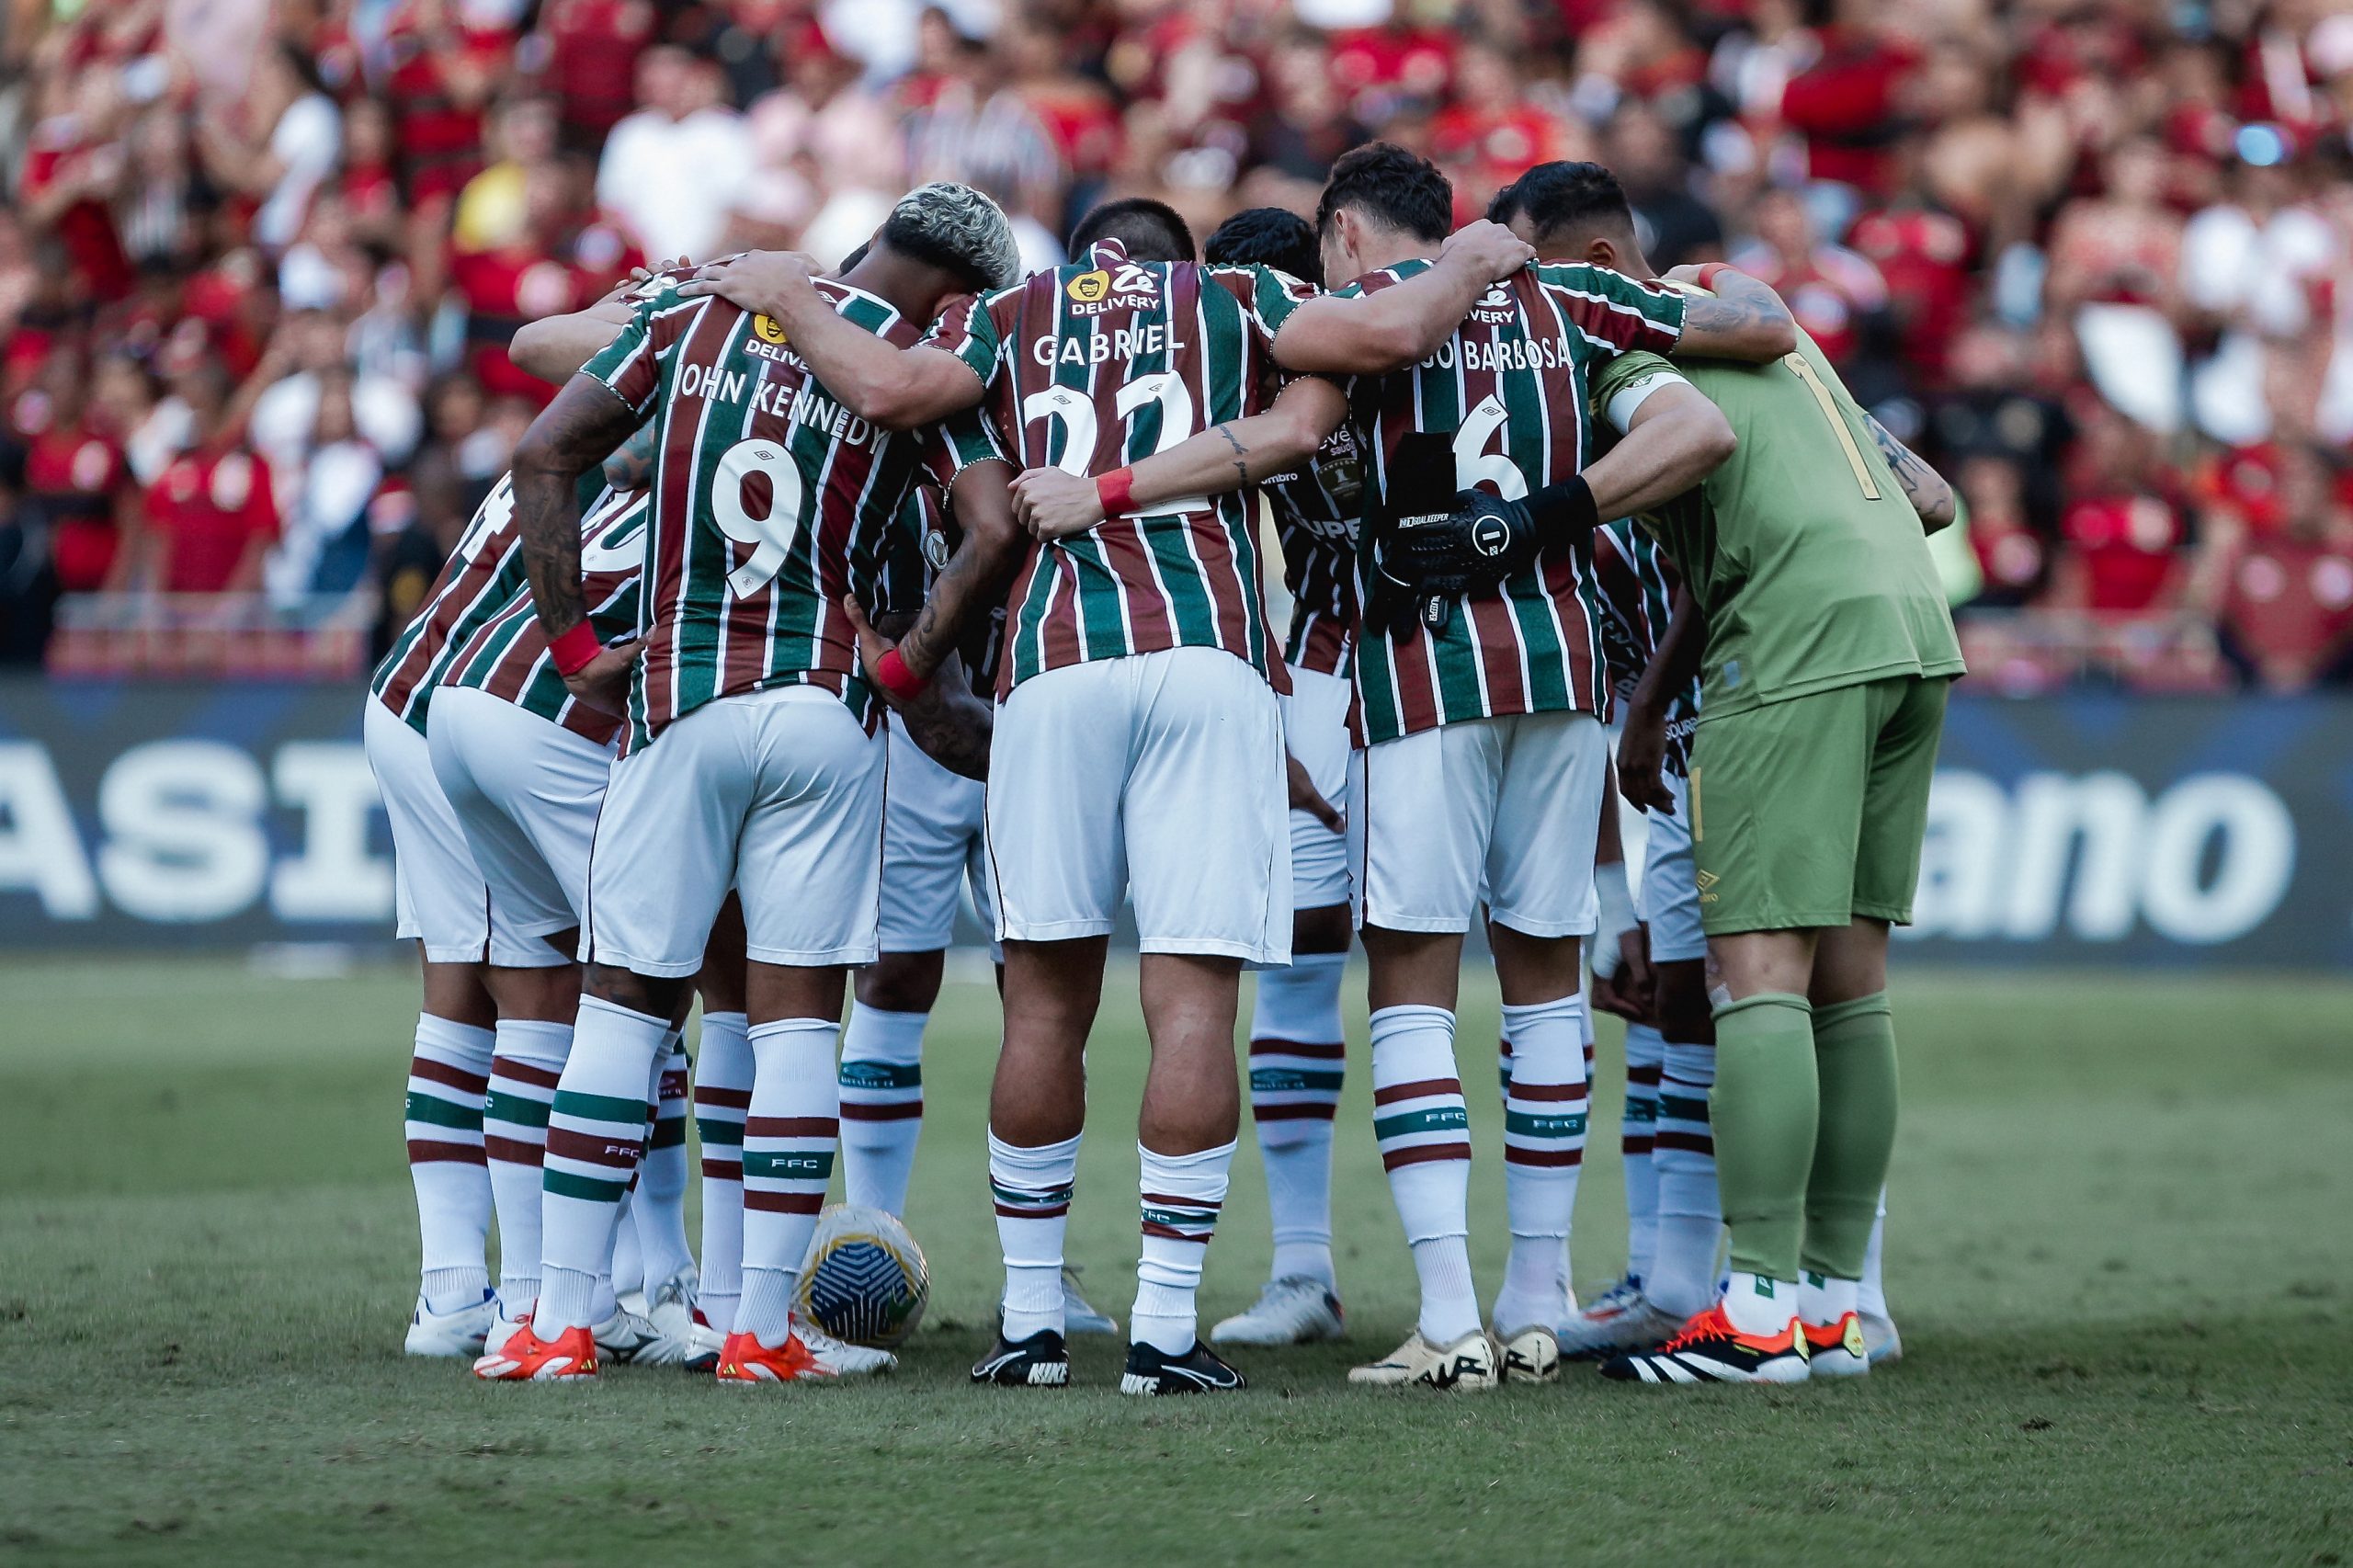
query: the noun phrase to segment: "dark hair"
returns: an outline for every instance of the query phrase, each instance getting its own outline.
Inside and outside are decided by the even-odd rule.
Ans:
[[[1299,278],[1313,281],[1320,278],[1321,267],[1317,237],[1313,227],[1295,213],[1282,208],[1262,207],[1243,210],[1227,219],[1211,234],[1204,247],[1203,259],[1210,264],[1256,264],[1271,267]]]
[[[871,240],[845,259],[839,270],[846,272],[865,258],[878,242],[895,254],[946,272],[971,291],[981,292],[989,290],[996,285],[977,267],[971,256],[961,254],[924,228],[915,218],[895,210]]]
[[[1506,224],[1514,215],[1526,214],[1540,238],[1583,227],[1634,228],[1631,210],[1617,176],[1604,165],[1590,162],[1554,161],[1532,166],[1497,194],[1489,209],[1489,218]]]
[[[1392,143],[1373,142],[1345,153],[1335,165],[1318,205],[1314,225],[1319,234],[1327,231],[1335,214],[1343,208],[1357,208],[1379,222],[1427,243],[1442,243],[1452,230],[1452,189],[1449,182],[1433,163]]]
[[[1147,198],[1129,198],[1104,203],[1090,210],[1074,229],[1068,244],[1074,259],[1103,239],[1118,240],[1135,261],[1192,261],[1197,254],[1191,231],[1181,216],[1165,203]]]

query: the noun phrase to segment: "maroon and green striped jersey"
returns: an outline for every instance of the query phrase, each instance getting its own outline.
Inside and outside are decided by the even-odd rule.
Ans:
[[[1669,625],[1679,578],[1665,550],[1648,530],[1629,518],[1608,525],[1594,534],[1595,574],[1605,619],[1603,642],[1612,695],[1620,703],[1629,699]],[[1668,702],[1665,765],[1678,777],[1687,771],[1690,737],[1697,722],[1700,685],[1696,676]]]
[[[1350,393],[1354,419],[1370,449],[1376,495],[1387,490],[1389,464],[1404,437],[1415,431],[1444,436],[1451,442],[1457,487],[1481,486],[1510,500],[1569,477],[1587,464],[1592,449],[1586,386],[1588,367],[1635,348],[1665,351],[1680,337],[1683,297],[1588,265],[1531,267],[1494,286],[1433,356],[1402,371],[1356,380]],[[1358,651],[1358,681],[1368,741],[1373,743],[1463,720],[1553,710],[1608,711],[1592,585],[1590,539],[1557,542],[1496,588],[1458,600],[1444,629],[1366,627]],[[1374,293],[1424,271],[1431,263],[1417,259],[1364,276],[1338,292]],[[1359,535],[1359,584],[1367,581],[1379,543],[1369,528]]]
[[[880,712],[858,659],[853,633],[839,607],[846,594],[872,604],[892,523],[926,449],[923,436],[887,431],[853,414],[829,394],[787,342],[781,324],[715,297],[683,300],[666,294],[645,302],[619,338],[584,367],[642,418],[658,420],[639,629],[645,650],[632,678],[626,749],[647,745],[670,723],[710,699],[770,687],[807,684],[837,694],[870,726]],[[880,297],[827,278],[816,286],[845,319],[902,347],[915,343],[921,331]]]
[[[1077,476],[1100,475],[1173,447],[1212,426],[1259,412],[1275,383],[1269,345],[1292,309],[1313,294],[1306,285],[1267,267],[1131,261],[1118,242],[1105,240],[1074,263],[976,299],[942,317],[927,341],[962,358],[984,383],[983,407],[1005,452],[1022,467],[1057,466]],[[1181,646],[1217,646],[1248,661],[1280,689],[1289,684],[1280,660],[1274,658],[1259,580],[1260,560],[1247,491],[1173,500],[1148,513],[1110,518],[1086,533],[1033,546],[1011,590],[999,693],[1053,667]]]
[[[601,744],[617,738],[621,720],[579,702],[571,692],[548,653],[548,641],[527,585],[479,628],[446,661],[438,685],[483,690]],[[582,586],[589,621],[600,642],[610,644],[636,637],[649,492],[606,489],[583,516],[581,557]]]
[[[430,695],[450,662],[476,631],[529,589],[509,474],[501,476],[477,508],[420,607],[371,675],[370,689],[394,714],[423,733],[426,727]],[[597,482],[590,475],[583,481],[583,497],[595,494]]]
[[[1274,517],[1292,610],[1285,645],[1285,660],[1291,667],[1336,676],[1348,676],[1356,618],[1355,578],[1358,528],[1363,518],[1368,480],[1361,448],[1352,426],[1344,423],[1330,435],[1308,463],[1295,472],[1268,477],[1262,485]]]

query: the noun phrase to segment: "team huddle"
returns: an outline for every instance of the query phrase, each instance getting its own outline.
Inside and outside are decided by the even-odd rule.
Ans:
[[[1151,1059],[1138,1117],[1141,1246],[1122,1392],[1212,1392],[1245,1383],[1219,1349],[1341,1335],[1329,1203],[1347,952],[1369,960],[1373,1131],[1421,1288],[1415,1331],[1351,1381],[1465,1391],[1556,1378],[1570,1358],[1636,1383],[1782,1382],[1866,1372],[1897,1347],[1877,1285],[1878,1225],[1897,1110],[1887,931],[1908,918],[1947,686],[1962,669],[1925,536],[1954,517],[1950,489],[1859,408],[1770,289],[1720,265],[1653,275],[1616,179],[1594,164],[1539,165],[1458,232],[1444,176],[1407,151],[1376,143],[1339,160],[1313,222],[1267,208],[1233,217],[1199,250],[1177,214],[1147,199],[1109,202],[1080,222],[1068,266],[1024,276],[1005,214],[966,187],[921,187],[833,274],[786,252],[673,266],[517,335],[516,362],[561,385],[374,680],[364,734],[394,832],[401,924],[426,960],[406,1119],[425,1248],[410,1352],[467,1358],[485,1380],[585,1380],[608,1361],[680,1363],[733,1385],[876,1373],[894,1358],[817,1324],[801,1276],[839,1155],[848,1204],[903,1210],[923,1113],[922,1041],[965,887],[997,940],[1005,1028],[989,1108],[988,1177],[1006,1271],[998,1334],[975,1382],[1064,1386],[1071,1334],[1120,1332],[1079,1295],[1063,1247],[1086,1115],[1085,1057],[1115,925],[1131,912]],[[1508,1264],[1483,1306],[1468,1258],[1471,1140],[1455,1032],[1463,942],[1478,921],[1499,979]],[[1627,1014],[1629,1275],[1580,1307],[1568,1278],[1597,1005]],[[1202,1331],[1195,1301],[1241,1128],[1234,1038],[1244,969],[1256,971],[1246,1084],[1274,1218],[1273,1275],[1252,1308]],[[1639,906],[1629,892],[1608,801],[1614,784],[1650,821]],[[1279,637],[1262,595],[1261,496],[1294,609]],[[684,1226],[689,1107],[702,1144],[700,1262]],[[699,994],[700,1051],[689,1065],[679,1031]]]

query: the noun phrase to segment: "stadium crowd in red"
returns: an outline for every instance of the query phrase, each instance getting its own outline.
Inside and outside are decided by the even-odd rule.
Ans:
[[[518,322],[587,303],[642,260],[784,244],[838,258],[913,181],[952,176],[996,195],[1041,266],[1077,210],[1108,194],[1159,195],[1206,227],[1234,207],[1274,201],[1309,210],[1331,159],[1374,135],[1429,152],[1450,170],[1463,218],[1530,161],[1599,157],[1622,176],[1658,266],[1722,255],[1779,287],[1866,403],[1957,479],[1972,516],[1950,572],[1971,611],[1978,671],[2023,685],[2097,667],[2143,684],[2241,677],[2287,688],[2353,674],[2353,0],[10,0],[0,56],[16,109],[0,126],[14,196],[0,215],[0,658],[40,658],[57,595],[139,587],[195,594],[251,590],[282,608],[368,597],[398,620],[549,392],[507,363],[502,346]]]

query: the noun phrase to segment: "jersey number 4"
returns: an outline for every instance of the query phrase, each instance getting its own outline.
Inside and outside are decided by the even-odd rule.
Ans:
[[[1078,478],[1089,477],[1098,434],[1097,412],[1091,396],[1077,389],[1057,385],[1029,394],[1022,403],[1024,426],[1051,419],[1062,426],[1063,449],[1056,466]],[[1161,370],[1137,376],[1121,386],[1115,399],[1115,412],[1133,428],[1138,415],[1147,407],[1158,407],[1161,420],[1153,455],[1168,451],[1193,435],[1196,413],[1192,394],[1180,375]],[[1139,515],[1165,515],[1209,509],[1209,498],[1196,494],[1164,502]]]

